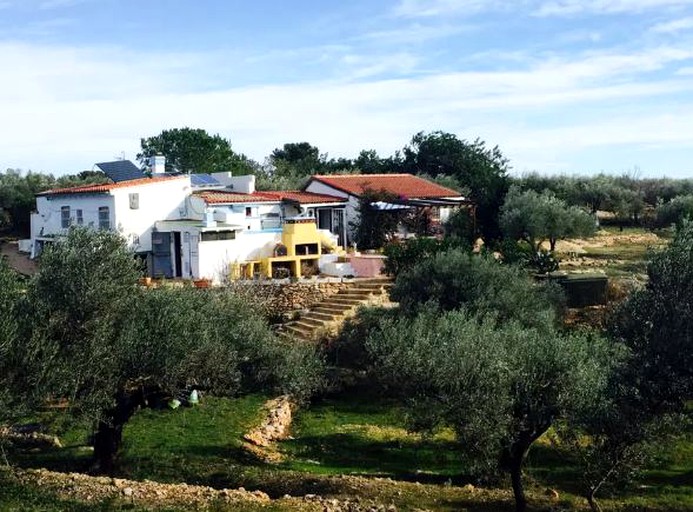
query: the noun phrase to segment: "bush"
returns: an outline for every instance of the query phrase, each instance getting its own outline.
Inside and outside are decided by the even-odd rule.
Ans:
[[[396,318],[398,314],[397,310],[372,307],[366,308],[360,308],[354,317],[348,318],[345,322],[337,337],[328,344],[325,348],[326,357],[329,364],[343,368],[348,368],[362,370],[368,369],[370,365],[370,359],[365,346],[365,342],[369,335],[378,330],[382,322],[387,319]]]
[[[390,293],[393,300],[399,302],[402,310],[410,316],[416,315],[427,303],[433,303],[436,308],[445,311],[455,310],[465,306],[471,313],[495,314],[502,320],[514,319],[525,325],[536,325],[555,321],[562,304],[562,294],[554,284],[537,284],[518,267],[511,265],[502,265],[491,256],[470,254],[458,249],[450,249],[423,261],[398,276]]]
[[[680,228],[684,220],[693,220],[693,195],[677,196],[670,201],[657,206],[655,214],[655,227],[664,228],[674,225]]]
[[[446,237],[458,240],[460,246],[465,247],[472,248],[477,238],[478,234],[476,230],[473,215],[469,210],[461,208],[454,211],[445,222],[443,226]]]
[[[391,242],[384,247],[384,254],[387,258],[384,267],[384,271],[389,275],[395,277],[405,270],[438,253],[449,249],[449,248],[457,246],[457,240],[453,239],[446,239],[440,240],[433,238],[414,238],[406,240]]]
[[[11,394],[10,389],[14,373],[19,370],[15,361],[17,351],[22,349],[16,345],[19,326],[18,317],[19,313],[17,309],[21,295],[19,277],[6,263],[4,258],[0,257],[0,421],[4,415],[8,415],[8,408]]]

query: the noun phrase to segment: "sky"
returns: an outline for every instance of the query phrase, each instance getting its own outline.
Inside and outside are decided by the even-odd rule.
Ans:
[[[374,149],[384,157],[407,145],[416,132],[442,130],[469,141],[478,138],[501,149],[517,175],[527,172],[585,174],[601,172],[645,176],[693,177],[693,0],[253,0],[0,0],[0,167],[65,174],[92,168],[93,163],[123,157],[135,160],[141,138],[156,135],[165,129],[184,127],[201,128],[229,139],[234,149],[262,163],[273,149],[289,142],[308,141],[330,157],[356,157],[361,150]]]

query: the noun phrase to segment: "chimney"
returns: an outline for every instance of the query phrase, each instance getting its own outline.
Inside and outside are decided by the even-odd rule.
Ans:
[[[166,174],[166,168],[165,166],[166,162],[165,156],[158,154],[150,157],[150,165],[152,176],[162,175]]]
[[[212,210],[208,210],[205,212],[204,227],[208,228],[212,228],[217,226],[217,222],[214,218],[214,211]]]

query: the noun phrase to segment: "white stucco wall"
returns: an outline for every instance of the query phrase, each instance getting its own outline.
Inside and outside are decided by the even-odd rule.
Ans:
[[[157,220],[169,220],[185,218],[187,211],[186,197],[190,192],[190,180],[187,175],[174,179],[128,187],[115,188],[105,192],[37,196],[36,201],[37,212],[32,215],[32,245],[37,237],[63,235],[67,230],[62,227],[61,211],[64,206],[70,206],[71,223],[77,226],[77,211],[82,210],[83,226],[99,229],[99,207],[109,207],[110,226],[123,234],[131,248],[137,252],[151,251],[151,230]],[[138,208],[134,209],[130,207],[130,194],[138,194]]]
[[[306,189],[306,191],[321,194],[330,195],[347,199],[347,204],[345,208],[345,223],[347,234],[347,242],[350,244],[353,240],[353,234],[352,223],[356,222],[358,218],[358,199],[354,196],[334,188],[321,182],[316,181],[312,181]]]
[[[146,252],[151,251],[151,230],[156,221],[183,219],[188,218],[188,205],[186,198],[191,189],[189,176],[183,176],[179,178],[138,186],[115,189],[111,191],[114,199],[115,211],[115,228],[121,232],[135,252]],[[130,194],[139,194],[139,208],[135,209],[130,208]]]
[[[100,207],[109,207],[111,226],[114,225],[114,199],[109,193],[99,193],[97,194],[82,194],[68,195],[64,194],[51,196],[38,196],[36,200],[36,214],[32,215],[32,239],[41,236],[55,236],[65,234],[67,230],[61,226],[62,219],[61,215],[62,207],[69,206],[72,223],[76,225],[77,215],[77,210],[82,210],[83,226],[98,228],[99,224],[98,212]]]
[[[199,242],[197,267],[194,277],[210,278],[215,282],[219,282],[224,279],[232,263],[250,260],[257,260],[271,256],[275,245],[281,241],[281,231],[257,232],[251,233],[247,232],[236,232],[236,240],[212,241]]]

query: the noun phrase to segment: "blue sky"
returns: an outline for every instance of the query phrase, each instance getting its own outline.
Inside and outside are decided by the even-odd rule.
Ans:
[[[349,2],[255,0],[0,0],[0,166],[62,173],[76,172],[121,154],[133,159],[139,148],[139,139],[169,128],[191,126],[230,138],[235,149],[259,161],[285,142],[309,141],[331,157],[355,157],[361,149],[375,149],[383,156],[402,148],[417,131],[443,130],[501,147],[517,173],[535,170],[546,173],[630,172],[643,176],[693,177],[693,0],[353,0]]]

